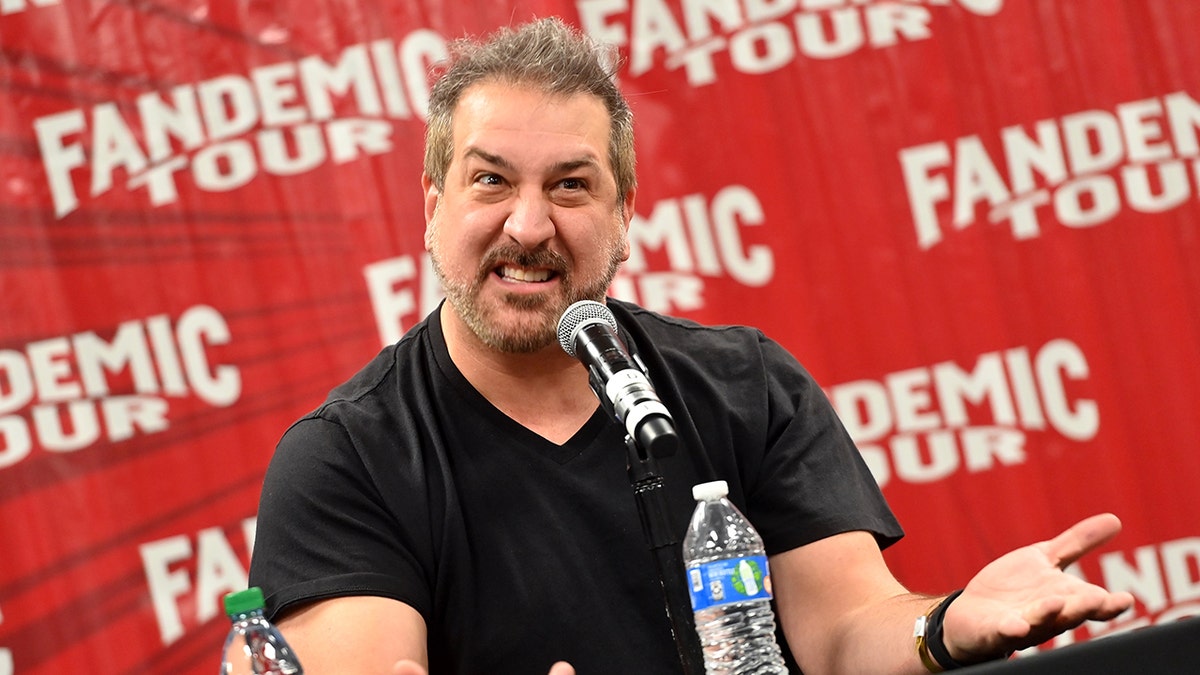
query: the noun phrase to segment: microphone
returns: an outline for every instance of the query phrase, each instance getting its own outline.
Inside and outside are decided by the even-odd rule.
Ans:
[[[605,408],[649,456],[667,456],[674,453],[678,440],[673,419],[657,395],[640,362],[628,352],[618,335],[618,326],[612,312],[602,303],[585,300],[573,303],[561,316],[557,328],[558,341],[567,354],[579,360],[589,370],[589,382]]]

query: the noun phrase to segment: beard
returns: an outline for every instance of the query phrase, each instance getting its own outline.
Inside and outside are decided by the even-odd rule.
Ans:
[[[512,242],[495,246],[485,254],[473,279],[455,279],[446,275],[439,243],[429,247],[433,268],[441,283],[447,301],[479,339],[490,348],[507,353],[533,353],[557,342],[557,323],[563,312],[572,304],[580,300],[603,302],[611,283],[623,261],[623,235],[619,235],[604,244],[604,266],[593,279],[578,277],[563,256],[544,247],[533,250],[528,250]],[[502,294],[497,301],[487,301],[481,296],[483,287],[498,266],[504,263],[524,267],[550,270],[559,278],[558,291],[533,294]]]

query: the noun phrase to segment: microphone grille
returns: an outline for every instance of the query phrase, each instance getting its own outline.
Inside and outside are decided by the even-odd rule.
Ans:
[[[557,336],[560,345],[566,353],[572,357],[576,357],[574,342],[575,337],[579,330],[588,325],[602,322],[608,324],[614,332],[618,332],[618,326],[612,313],[604,304],[589,300],[582,300],[574,303],[566,309],[560,318],[557,328]]]

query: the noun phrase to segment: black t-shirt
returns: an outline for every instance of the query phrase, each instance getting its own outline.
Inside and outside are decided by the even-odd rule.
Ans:
[[[411,604],[427,621],[431,673],[545,673],[555,660],[569,660],[581,675],[681,673],[653,556],[646,541],[628,475],[623,429],[600,408],[568,442],[556,446],[507,417],[473,389],[449,358],[436,311],[331,393],[323,406],[294,424],[284,435],[271,462],[262,494],[249,583],[263,587],[273,617],[313,600],[352,595],[381,595]],[[693,484],[719,479],[729,482],[731,498],[758,529],[771,555],[841,532],[866,529],[885,547],[903,534],[870,474],[818,385],[787,352],[756,330],[744,327],[705,327],[609,299],[623,337],[643,360],[658,394],[673,415],[681,440],[681,451],[659,462],[669,516],[681,540],[694,503],[690,493]]]

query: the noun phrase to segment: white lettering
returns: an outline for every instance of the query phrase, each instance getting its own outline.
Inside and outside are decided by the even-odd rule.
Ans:
[[[686,0],[678,4],[681,20],[664,0],[575,0],[583,30],[604,43],[629,47],[631,75],[638,76],[653,67],[656,53],[665,52],[665,66],[670,69],[682,67],[691,86],[709,85],[717,80],[716,58],[727,50],[734,69],[746,74],[761,74],[784,68],[800,55],[815,59],[835,59],[869,47],[875,49],[891,47],[903,41],[927,40],[932,36],[932,14],[923,4],[946,6],[951,0],[909,0],[905,2],[871,2],[864,0]],[[962,0],[958,3],[966,10],[983,16],[999,13],[1004,0]],[[626,14],[627,23],[613,19]]]
[[[257,166],[252,145],[243,140],[225,142],[209,146],[197,152],[192,161],[193,173],[196,183],[203,190],[218,192],[233,190],[249,183],[257,173]]]
[[[196,585],[196,618],[202,623],[218,615],[220,611],[219,601],[226,593],[246,588],[246,570],[220,527],[215,527],[199,531],[197,538]]]
[[[648,219],[634,215],[629,232],[631,255],[625,266],[626,272],[637,273],[647,269],[646,252],[664,249],[672,271],[691,273],[697,271],[709,276],[717,276],[724,270],[737,281],[748,286],[763,286],[774,276],[774,258],[769,246],[746,246],[742,236],[742,227],[764,224],[764,214],[758,197],[746,187],[735,185],[721,189],[707,206],[700,195],[690,195],[678,200],[659,201]]]
[[[296,77],[297,66],[293,63],[282,63],[256,69],[251,74],[253,89],[258,93],[262,124],[269,126],[297,125],[310,119],[308,110],[300,102],[299,88],[292,80]]]
[[[258,138],[263,168],[272,174],[282,176],[299,174],[315,168],[327,158],[320,128],[317,124],[305,124],[286,129],[268,129],[259,133]],[[289,154],[288,145],[285,139],[289,134],[292,138],[296,151],[294,157]]]
[[[166,539],[142,544],[139,550],[163,644],[168,645],[174,642],[185,633],[177,601],[180,596],[191,589],[191,581],[186,569],[178,566],[192,556],[191,542],[186,535],[177,535]]]
[[[8,15],[23,12],[32,7],[47,7],[60,4],[61,0],[0,0],[0,15]],[[9,672],[11,672],[11,660],[9,663]],[[1,668],[0,673],[4,673]]]
[[[389,345],[399,340],[411,326],[435,309],[443,296],[441,286],[434,272],[428,254],[420,257],[421,269],[418,277],[418,260],[410,255],[368,264],[363,271],[381,345]]]
[[[230,405],[237,400],[241,392],[241,380],[239,368],[225,364],[210,369],[206,350],[207,346],[228,344],[231,336],[227,323],[216,309],[206,306],[196,306],[186,311],[180,318],[177,325],[177,333],[183,365],[189,381],[198,396],[211,405],[221,407]]]
[[[921,248],[928,248],[937,243],[943,238],[938,218],[936,205],[951,196],[949,182],[944,174],[932,175],[931,170],[950,166],[952,156],[946,143],[932,143],[901,150],[899,156],[914,223],[916,227],[918,243]]]
[[[198,398],[213,406],[231,406],[241,395],[241,374],[235,365],[211,365],[208,349],[230,342],[230,333],[223,317],[212,307],[196,306],[185,311],[173,327],[167,315],[122,323],[107,341],[91,331],[28,343],[24,351],[0,350],[0,469],[10,467],[30,456],[36,441],[45,451],[71,453],[92,445],[102,439],[117,443],[139,434],[159,433],[168,429],[168,402],[158,394],[182,396],[193,390]],[[126,373],[135,393],[112,396],[110,379]]]
[[[932,398],[929,387],[930,373],[928,369],[913,369],[890,374],[885,379],[885,384],[894,408],[897,427],[909,431],[926,431],[940,426],[941,420],[937,412],[932,409]]]
[[[832,11],[828,17],[831,22],[832,36],[827,34],[824,24],[825,17],[818,14],[798,14],[795,18],[796,31],[804,54],[809,57],[821,59],[832,59],[845,56],[861,48],[865,43],[864,32],[858,11],[854,7]]]
[[[1200,570],[1200,537],[1192,537],[1167,543],[1162,546],[1163,565],[1172,599],[1177,602],[1188,602],[1200,600],[1200,576],[1196,570]]]
[[[960,138],[955,148],[958,161],[955,165],[954,200],[954,225],[960,229],[975,219],[975,207],[981,200],[985,200],[993,206],[1009,201],[1010,193],[978,136]]]
[[[1084,175],[1101,172],[1116,166],[1120,161],[1123,149],[1121,141],[1121,132],[1118,122],[1109,112],[1092,110],[1065,116],[1062,120],[1062,125],[1068,160],[1073,175]]]
[[[1161,213],[1182,205],[1189,196],[1190,189],[1187,177],[1187,169],[1183,160],[1173,160],[1151,165],[1127,166],[1120,171],[1130,205],[1137,211],[1145,213]],[[1151,168],[1155,169],[1161,186],[1159,194],[1154,194],[1150,178]]]
[[[54,452],[72,452],[92,444],[97,441],[100,435],[98,415],[94,404],[88,400],[78,400],[65,404],[67,419],[65,424],[59,407],[48,405],[35,406],[32,410],[32,416],[39,441],[44,449]]]
[[[443,37],[431,30],[417,30],[408,35],[399,48],[399,58],[407,86],[407,91],[413,110],[423,119],[427,118],[429,98],[426,73],[431,65],[448,57],[449,53]]]
[[[1043,404],[1052,426],[1065,436],[1077,441],[1085,441],[1095,437],[1099,427],[1099,413],[1097,404],[1094,400],[1078,399],[1073,410],[1065,390],[1064,375],[1077,380],[1086,379],[1089,375],[1089,368],[1086,359],[1078,346],[1067,340],[1059,339],[1046,344],[1038,353],[1035,360],[1035,370],[1043,395]]]
[[[44,401],[64,401],[73,399],[83,395],[79,383],[68,379],[72,373],[70,358],[70,345],[67,338],[60,337],[31,343],[26,346],[26,351],[29,361],[29,366],[34,375],[34,379],[40,399]]]
[[[181,85],[170,89],[172,105],[168,106],[155,92],[137,97],[137,108],[143,123],[143,132],[150,160],[156,164],[173,155],[172,138],[178,139],[185,150],[191,150],[201,147],[204,141],[204,129],[197,102],[195,88],[187,85]]]
[[[740,226],[758,226],[764,223],[764,213],[756,195],[744,186],[731,186],[723,189],[714,197],[712,208],[712,219],[721,258],[731,277],[747,286],[763,286],[774,277],[774,261],[772,251],[766,246],[744,247]]]
[[[232,75],[225,75],[200,83],[196,87],[198,99],[210,142],[236,137],[252,129],[259,117],[253,84],[244,78]]]
[[[878,483],[884,486],[893,475],[910,483],[941,480],[960,470],[979,472],[1026,462],[1024,429],[1043,430],[1049,425],[1070,440],[1083,441],[1093,438],[1099,429],[1098,405],[1092,400],[1068,395],[1067,380],[1085,380],[1089,375],[1086,360],[1077,346],[1066,339],[1047,342],[1031,359],[1029,349],[1022,347],[980,355],[970,370],[950,361],[891,373],[880,381],[858,380],[831,387],[827,395],[846,429],[857,444]]]
[[[1034,123],[1032,134],[1019,126],[1005,127],[999,134],[1007,175],[1002,175],[980,136],[967,136],[955,140],[953,156],[945,141],[900,150],[899,157],[919,246],[929,249],[945,237],[939,212],[949,201],[954,229],[963,229],[978,221],[977,208],[982,202],[989,206],[987,220],[994,223],[1009,221],[1015,239],[1027,239],[1041,235],[1038,209],[1050,205],[1059,224],[1072,228],[1089,228],[1112,220],[1126,207],[1142,213],[1161,213],[1180,207],[1195,197],[1200,177],[1200,163],[1187,164],[1186,159],[1200,155],[1200,104],[1184,91],[1165,96],[1123,103],[1112,111],[1088,110]]]
[[[32,449],[32,438],[27,424],[24,419],[16,416],[0,417],[0,469],[7,468],[16,464],[25,459],[30,453]]]
[[[113,172],[121,167],[131,176],[146,169],[148,162],[131,131],[113,103],[102,103],[93,109],[92,164],[92,175],[91,194],[95,196],[112,188],[113,182]]]
[[[60,218],[78,207],[79,202],[71,173],[73,169],[85,166],[88,161],[78,137],[85,129],[86,119],[82,111],[72,110],[35,119],[33,124],[40,152],[55,208],[55,215]],[[68,136],[76,137],[74,142],[68,145],[64,142]]]
[[[612,297],[634,302],[650,310],[665,313],[691,311],[704,307],[703,296],[704,282],[699,276],[676,272],[649,272],[635,276],[624,274],[618,274],[609,290]]]
[[[1152,545],[1141,546],[1131,551],[1114,551],[1101,554],[1098,559],[1100,579],[1097,583],[1112,592],[1130,592],[1149,615],[1137,616],[1127,613],[1108,622],[1084,624],[1091,637],[1103,637],[1131,631],[1154,624],[1168,623],[1200,614],[1200,541],[1200,537],[1189,537]],[[1073,632],[1069,631],[1054,639],[1050,646],[1056,648],[1073,643],[1075,639]],[[1079,563],[1074,563],[1065,571],[1086,580]]]
[[[1128,161],[1135,163],[1143,163],[1160,161],[1172,157],[1174,151],[1165,136],[1161,122],[1158,118],[1163,114],[1163,101],[1154,99],[1121,104],[1116,107],[1116,113],[1123,136]]]
[[[354,45],[343,50],[339,63],[331,64],[318,57],[307,57],[298,62],[302,86],[314,119],[321,120],[331,119],[334,114],[334,107],[330,94],[345,94],[353,90],[359,112],[367,116],[382,116],[382,104],[373,81],[366,45]]]
[[[136,133],[112,101],[100,103],[88,110],[67,111],[35,119],[34,125],[57,217],[62,217],[79,207],[74,172],[86,166],[90,171],[92,197],[112,189],[118,173],[125,173],[128,189],[148,187],[151,204],[159,206],[179,199],[178,175],[187,168],[198,189],[219,192],[241,188],[261,172],[286,176],[309,171],[328,160],[339,162],[392,151],[393,123],[381,117],[406,118],[427,113],[428,101],[427,67],[447,54],[445,42],[437,33],[425,29],[413,32],[399,44],[387,39],[347,47],[331,62],[315,56],[257,67],[245,75],[226,74],[201,82],[173,87],[168,94],[148,91],[135,100],[142,134]],[[355,114],[335,119],[341,108],[353,106]],[[90,145],[82,136],[91,127]],[[254,138],[242,138],[259,127]]]
[[[226,593],[246,588],[246,572],[241,560],[248,558],[253,545],[254,517],[242,521],[241,529],[246,547],[239,552],[233,547],[221,527],[203,529],[195,535],[195,547],[192,538],[182,534],[139,545],[139,551],[163,645],[170,645],[184,635],[186,625],[198,626],[220,613],[220,600]],[[195,580],[189,573],[189,567],[195,567]],[[188,608],[189,614],[185,615],[182,608]]]
[[[948,426],[964,426],[968,423],[967,402],[978,404],[985,400],[991,403],[991,416],[995,424],[1013,426],[1017,421],[1004,371],[1004,365],[998,352],[980,356],[972,372],[964,371],[951,361],[934,365],[932,371],[937,390],[937,399],[941,402],[943,423]]]

